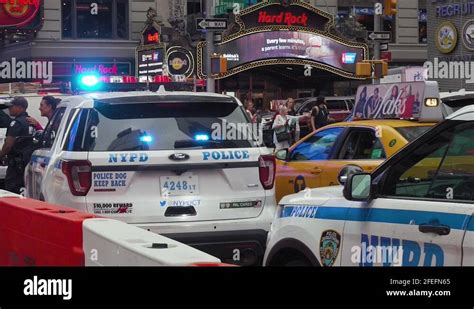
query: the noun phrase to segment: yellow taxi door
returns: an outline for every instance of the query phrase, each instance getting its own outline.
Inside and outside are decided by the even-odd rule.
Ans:
[[[356,127],[354,128],[349,128],[344,135],[340,144],[340,148],[335,150],[337,151],[333,159],[326,161],[324,167],[324,176],[321,180],[320,186],[324,186],[339,185],[338,176],[340,172],[344,167],[349,165],[356,166],[367,172],[371,172],[386,159],[386,153],[381,139],[376,136],[375,129],[368,127]]]
[[[276,197],[278,202],[285,195],[296,193],[307,188],[311,188],[320,187],[323,180],[325,171],[324,167],[327,160],[332,157],[336,147],[335,146],[345,129],[344,127],[332,127],[320,130],[306,137],[289,152],[288,161],[278,160],[277,164],[276,179]]]

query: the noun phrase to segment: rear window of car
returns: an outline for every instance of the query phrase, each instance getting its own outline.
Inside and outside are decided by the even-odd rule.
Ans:
[[[140,103],[123,103],[109,104],[96,101],[93,109],[84,109],[79,112],[72,125],[65,146],[65,150],[74,151],[109,151],[154,150],[197,149],[232,148],[245,148],[259,146],[252,134],[248,119],[243,108],[236,103],[220,102],[212,102],[206,103],[198,102]]]
[[[413,127],[402,127],[394,128],[409,142],[410,142],[422,135],[424,133],[432,127],[430,126],[415,126]]]
[[[329,100],[325,102],[328,107],[328,110],[342,110],[346,111],[347,110],[347,106],[344,100]]]

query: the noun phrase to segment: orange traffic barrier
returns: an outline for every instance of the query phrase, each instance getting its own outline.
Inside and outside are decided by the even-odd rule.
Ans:
[[[116,220],[103,218],[67,207],[55,205],[15,195],[7,195],[6,191],[0,190],[0,266],[124,266],[204,266],[211,267],[232,265],[220,263],[219,259],[183,244],[162,236]],[[142,245],[148,243],[159,243],[168,244],[165,249],[158,251],[154,248]],[[130,237],[140,240],[140,244],[134,244],[129,241]],[[86,257],[85,252],[92,253],[94,249],[95,254],[90,254]],[[177,263],[177,258],[182,263]]]
[[[84,266],[85,262],[83,247],[83,228],[82,224],[85,219],[94,218],[94,215],[80,212],[67,207],[53,205],[32,199],[13,197],[2,197],[0,201],[0,266]]]

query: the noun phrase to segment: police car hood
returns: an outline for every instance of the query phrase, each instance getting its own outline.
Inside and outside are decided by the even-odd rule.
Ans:
[[[308,205],[324,205],[327,201],[331,200],[333,201],[339,199],[345,199],[343,196],[343,186],[337,186],[321,187],[319,188],[307,189],[294,194],[288,195],[284,197],[280,200],[279,204],[285,205],[289,204]]]

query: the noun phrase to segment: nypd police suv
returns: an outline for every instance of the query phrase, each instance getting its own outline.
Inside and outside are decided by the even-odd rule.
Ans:
[[[191,245],[219,257],[224,261],[246,265],[262,261],[267,234],[276,209],[274,186],[275,158],[256,139],[212,138],[215,132],[222,124],[248,124],[249,120],[240,102],[233,97],[207,93],[181,92],[168,92],[161,89],[157,92],[138,92],[91,94],[71,97],[63,100],[44,132],[41,148],[35,151],[25,173],[26,196],[54,203],[67,205],[80,210],[121,220]]]
[[[310,189],[284,197],[280,202],[269,236],[263,265],[366,266],[474,266],[474,106],[470,105],[457,111],[387,160],[372,173],[362,173],[350,175],[344,185],[344,189],[340,186]]]

